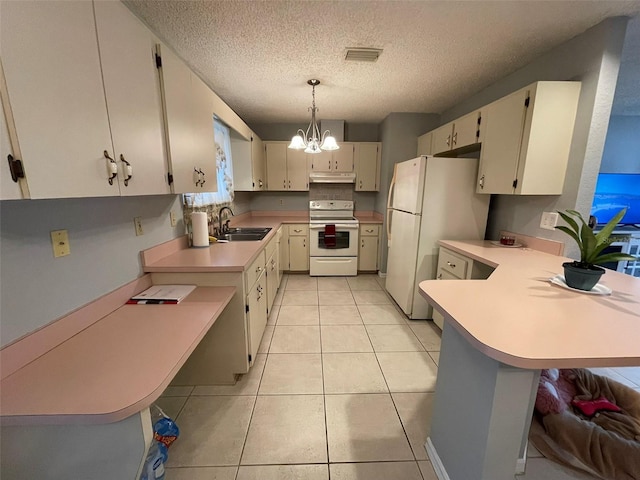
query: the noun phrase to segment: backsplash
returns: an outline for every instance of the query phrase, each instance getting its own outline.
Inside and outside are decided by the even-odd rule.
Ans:
[[[353,200],[354,192],[354,184],[312,184],[309,185],[309,201],[318,200]]]

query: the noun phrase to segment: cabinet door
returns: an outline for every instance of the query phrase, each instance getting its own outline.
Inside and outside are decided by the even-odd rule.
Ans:
[[[514,182],[516,177],[526,111],[525,102],[528,96],[528,89],[522,89],[492,103],[483,109],[483,117],[484,138],[481,152],[479,168],[477,192],[492,194],[510,194],[514,192]]]
[[[165,194],[171,192],[166,177],[166,161],[162,135],[163,122],[159,83],[154,54],[154,41],[148,29],[136,19],[121,2],[95,2],[96,22],[105,92],[116,161],[118,162],[121,195]],[[131,178],[127,180],[127,166],[126,161],[130,164]]]
[[[306,236],[289,236],[289,271],[309,271],[309,250],[308,241]]]
[[[377,271],[378,247],[378,236],[361,236],[360,241],[358,257],[358,270],[365,271]]]
[[[264,142],[265,150],[265,158],[267,181],[267,190],[274,191],[280,191],[287,190],[287,146],[285,142]]]
[[[267,299],[266,278],[264,272],[250,289],[247,295],[247,304],[249,308],[247,315],[247,319],[249,335],[249,353],[253,362],[256,358],[257,351],[261,341],[267,321],[267,310],[266,303]]]
[[[196,190],[194,171],[195,166],[194,159],[194,147],[191,137],[192,117],[191,72],[181,60],[164,46],[158,46],[158,51],[162,59],[161,74],[166,125],[168,150],[167,154],[170,160],[170,167],[173,177],[173,184],[172,188],[174,193],[190,193]]]
[[[477,136],[478,128],[478,120],[480,113],[479,111],[475,111],[454,121],[454,131],[452,139],[452,148],[458,148],[471,145],[478,142]]]
[[[353,143],[341,143],[339,150],[332,151],[332,170],[336,172],[353,172],[354,168],[354,150],[355,148]]]
[[[218,188],[216,162],[216,148],[214,130],[213,105],[213,93],[205,83],[191,71],[192,115],[192,136],[194,144],[194,165],[201,171],[200,184],[197,192],[216,192]]]
[[[432,144],[432,154],[436,155],[437,154],[443,152],[452,150],[453,123],[449,123],[433,131]]]
[[[287,163],[287,189],[294,191],[308,191],[309,173],[307,167],[307,154],[302,150],[287,149],[286,151]]]
[[[32,198],[90,197],[120,195],[118,181],[109,184],[108,162],[103,151],[113,158],[113,153],[102,80],[92,2],[43,2],[1,1],[0,6],[0,54],[3,64],[9,97],[22,156],[29,175],[29,187]]]
[[[263,142],[258,136],[254,134],[251,139],[251,155],[254,187],[254,191],[261,191],[266,190],[266,169],[265,164]]]
[[[3,101],[0,105],[0,200],[13,199],[19,199],[23,198],[19,182],[25,180],[19,180],[18,182],[14,182],[11,175],[8,163],[8,156],[11,155],[16,159],[20,159],[13,147],[10,140],[7,122],[5,120],[4,108],[6,107]],[[3,82],[2,73],[0,68],[0,82]],[[0,84],[0,88],[4,88],[3,85]]]
[[[356,180],[355,191],[379,191],[379,185],[381,148],[380,143],[356,143],[355,148],[355,158]]]
[[[289,241],[288,228],[284,227],[280,227],[280,232],[279,259],[280,277],[280,281],[282,280],[285,270],[289,270]]]
[[[278,282],[278,268],[276,260],[277,252],[274,252],[271,256],[267,261],[266,268],[266,282],[267,286],[266,291],[266,298],[267,314],[268,316],[271,312],[273,304],[277,291],[279,283]]]
[[[418,137],[418,145],[417,154],[418,156],[423,155],[432,155],[432,144],[433,132],[428,132]]]
[[[322,151],[315,154],[309,154],[309,158],[311,165],[311,170],[314,172],[330,172],[333,167],[333,157],[331,151]]]

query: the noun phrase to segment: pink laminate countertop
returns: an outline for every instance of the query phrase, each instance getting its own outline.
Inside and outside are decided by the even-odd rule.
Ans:
[[[99,424],[119,421],[146,408],[158,398],[232,298],[236,289],[232,287],[199,287],[178,305],[124,305],[7,377],[0,384],[0,421],[3,425],[50,424]]]
[[[245,270],[276,234],[280,224],[287,223],[309,224],[308,216],[242,216],[240,221],[231,222],[232,227],[269,227],[273,229],[260,241],[254,241],[219,243],[212,243],[209,247],[201,248],[182,248],[187,245],[174,243],[177,247],[167,255],[150,263],[145,262],[143,253],[143,271],[148,272],[182,272],[186,273],[199,272],[241,272]],[[151,249],[159,248],[160,246]]]
[[[143,253],[143,272],[181,272],[185,273],[202,272],[242,272],[253,262],[259,253],[276,234],[279,227],[283,224],[309,224],[309,216],[299,215],[257,215],[253,216],[241,215],[237,220],[231,222],[232,227],[271,227],[272,229],[263,240],[259,241],[216,243],[204,248],[184,248],[187,243],[172,242],[172,247],[164,247],[168,254],[158,259],[153,255],[154,260],[150,262],[145,262]],[[382,223],[382,216],[374,212],[368,212],[364,214],[355,214],[362,223]],[[158,246],[151,249],[163,248]]]
[[[549,279],[563,272],[562,263],[571,259],[522,248],[503,248],[484,241],[439,241],[440,245],[485,264],[497,268],[487,280],[472,280],[424,281],[420,283],[421,294],[476,348],[494,359],[513,366],[525,368],[633,366],[640,365],[640,279],[608,270],[599,282],[614,290],[608,297],[575,292],[550,283]]]

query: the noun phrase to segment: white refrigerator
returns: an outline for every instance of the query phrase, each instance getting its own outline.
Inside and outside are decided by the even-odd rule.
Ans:
[[[484,239],[490,195],[475,194],[478,168],[478,158],[450,158],[423,156],[395,164],[393,178],[390,185],[386,219],[388,243],[386,289],[410,319],[432,319],[432,308],[419,293],[418,285],[421,281],[435,278],[438,255],[438,240],[463,240]]]

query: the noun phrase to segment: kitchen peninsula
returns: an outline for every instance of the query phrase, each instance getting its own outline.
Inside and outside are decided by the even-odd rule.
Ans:
[[[608,297],[575,292],[550,283],[549,279],[562,271],[561,264],[569,259],[525,248],[502,248],[485,241],[440,241],[441,246],[462,256],[496,269],[487,280],[425,281],[420,283],[421,294],[445,319],[431,432],[426,446],[440,480],[512,480],[528,433],[540,369],[553,368],[629,366],[640,366],[640,279],[608,270],[601,282],[614,292]]]

